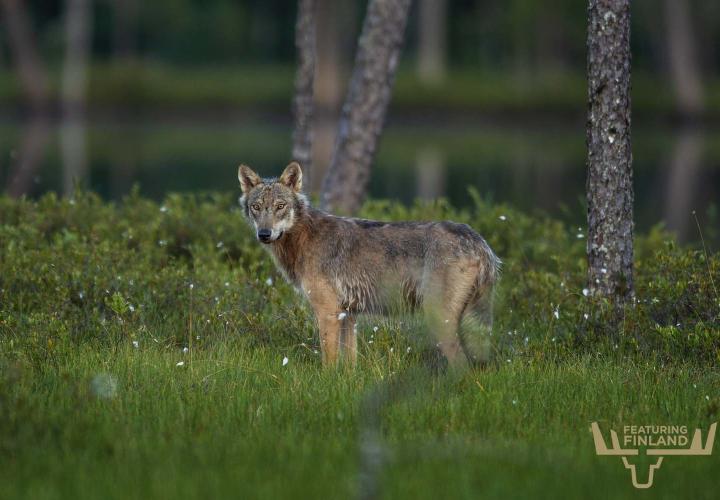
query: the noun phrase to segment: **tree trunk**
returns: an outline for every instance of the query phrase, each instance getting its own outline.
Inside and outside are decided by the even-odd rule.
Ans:
[[[664,0],[664,7],[667,33],[666,37],[670,75],[680,114],[687,117],[699,114],[703,107],[703,92],[697,55],[694,39],[694,32],[687,0]]]
[[[348,25],[354,24],[354,0],[316,0],[316,25],[317,45],[314,89],[313,134],[312,177],[310,183],[304,182],[304,186],[314,192],[320,192],[325,174],[331,161],[337,132],[336,128],[339,119],[344,87],[348,71],[345,62],[353,56],[346,53],[347,39],[351,39],[353,46],[356,39]],[[354,47],[349,49],[351,53]]]
[[[675,232],[680,242],[686,242],[695,230],[692,214],[697,208],[698,194],[702,185],[702,165],[705,140],[703,133],[698,128],[690,126],[683,126],[676,133],[676,137],[672,152],[669,159],[669,168],[665,198],[665,220],[668,230]]]
[[[46,114],[36,113],[29,117],[24,125],[18,155],[11,157],[10,171],[7,190],[8,195],[15,198],[30,194],[36,181],[37,170],[44,159],[51,131],[49,119]]]
[[[36,47],[30,20],[27,14],[23,0],[0,0],[0,5],[4,14],[5,28],[8,34],[8,41],[24,91],[35,113],[45,113],[49,98],[49,89],[47,76]]]
[[[315,69],[316,47],[315,0],[299,0],[295,37],[298,61],[295,82],[295,93],[293,102],[294,125],[292,155],[293,159],[301,164],[306,185],[310,186],[310,178],[312,174],[312,145],[313,141],[312,128],[312,121],[314,102],[313,86]]]
[[[323,208],[352,213],[358,210],[365,196],[371,168],[390,99],[401,48],[411,0],[371,0],[359,40],[355,65],[347,96],[343,107],[332,161],[324,181]]]
[[[114,11],[113,40],[113,49],[115,57],[122,60],[132,59],[136,51],[136,27],[137,7],[136,0],[113,0]]]
[[[630,0],[589,0],[588,19],[588,85],[589,113],[587,130],[588,162],[587,192],[588,200],[588,260],[589,288],[593,294],[624,299],[633,296],[633,201],[630,104]]]
[[[447,13],[447,0],[420,0],[419,9],[418,56],[418,75],[421,82],[430,85],[437,85],[443,82],[446,76],[446,35]]]
[[[74,182],[84,177],[87,171],[85,110],[87,83],[87,68],[90,49],[90,18],[91,0],[67,0],[65,17],[66,50],[62,78],[62,104],[61,145],[64,173],[64,190],[66,194],[71,194]]]

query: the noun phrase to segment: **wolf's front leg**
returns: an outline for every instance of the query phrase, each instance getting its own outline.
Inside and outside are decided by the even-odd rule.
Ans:
[[[316,313],[317,317],[323,364],[328,365],[337,365],[340,343],[341,322],[337,318],[337,313]]]
[[[343,312],[339,316],[343,318],[341,322],[340,335],[340,351],[344,360],[348,361],[351,366],[355,367],[357,359],[357,341],[356,318],[348,313],[343,317]]]
[[[347,315],[341,312],[338,298],[333,288],[323,281],[315,280],[304,283],[303,287],[315,314],[318,325],[323,364],[332,365],[337,363],[339,354],[342,326]]]

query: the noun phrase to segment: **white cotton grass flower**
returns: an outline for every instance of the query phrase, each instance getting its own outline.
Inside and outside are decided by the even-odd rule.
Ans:
[[[178,367],[180,367],[184,366],[185,362],[184,361],[180,361],[176,363],[177,368]]]
[[[284,356],[282,362],[282,366],[286,366],[289,362],[289,358],[286,356]]]
[[[90,389],[93,396],[102,399],[111,399],[115,397],[117,392],[117,380],[113,375],[106,373],[99,373],[93,377],[90,383]]]
[[[189,352],[189,348],[188,347],[184,347],[182,350],[183,353],[185,354]]]
[[[556,319],[559,319],[560,315],[559,310],[559,306],[557,306],[554,311],[553,314]]]
[[[588,288],[583,288],[582,293],[585,297],[589,296],[590,292]]]
[[[507,219],[508,218],[504,215],[501,215],[497,218],[502,221],[506,221]]]
[[[374,326],[373,328],[373,332],[377,332],[379,330],[378,326]]]
[[[265,284],[268,286],[273,286],[273,281],[272,277],[268,277],[265,281]]]
[[[139,348],[139,341],[135,340],[134,341],[133,339],[132,344],[134,348]]]
[[[343,320],[347,317],[347,313],[343,312],[342,312],[338,314],[338,320]]]

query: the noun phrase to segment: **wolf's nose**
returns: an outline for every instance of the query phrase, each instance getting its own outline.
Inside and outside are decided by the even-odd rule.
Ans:
[[[269,240],[271,236],[271,230],[266,229],[262,229],[258,231],[257,235],[259,240],[260,240],[264,242],[270,241]]]

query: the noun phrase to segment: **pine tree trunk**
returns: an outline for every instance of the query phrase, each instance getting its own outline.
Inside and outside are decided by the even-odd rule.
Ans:
[[[588,201],[588,260],[589,288],[593,294],[624,299],[633,295],[633,201],[630,105],[630,0],[589,0],[588,53],[589,116],[587,129],[588,163],[587,191]]]
[[[692,23],[688,2],[684,0],[664,0],[664,6],[667,34],[665,38],[667,42],[668,60],[671,79],[676,97],[678,110],[680,114],[686,117],[691,117],[700,113],[703,107],[703,91]]]
[[[64,193],[72,194],[74,182],[85,177],[87,169],[85,112],[87,87],[87,71],[91,40],[90,36],[91,0],[66,0],[65,23],[66,47],[62,78],[62,120],[60,134],[64,173]]]
[[[312,121],[314,102],[314,82],[316,47],[315,0],[299,0],[296,25],[295,40],[297,55],[297,69],[295,81],[295,93],[293,101],[294,126],[293,139],[292,158],[300,163],[303,169],[304,183],[309,187],[312,170],[312,146],[313,142]]]
[[[135,55],[137,45],[136,40],[137,8],[138,6],[136,0],[113,0],[113,16],[114,20],[113,31],[113,49],[115,57],[122,60],[132,59]]]
[[[342,110],[333,157],[324,181],[323,208],[351,214],[358,210],[365,196],[371,169],[390,98],[395,74],[399,60],[411,0],[371,0],[359,40],[357,55],[348,93]]]
[[[443,82],[446,76],[446,44],[447,6],[447,0],[420,0],[419,9],[418,56],[418,76],[420,81],[428,85],[437,85]]]
[[[4,21],[4,28],[8,35],[8,41],[14,61],[17,67],[22,86],[35,113],[45,113],[49,98],[49,91],[48,78],[35,44],[30,20],[23,0],[0,0]]]

